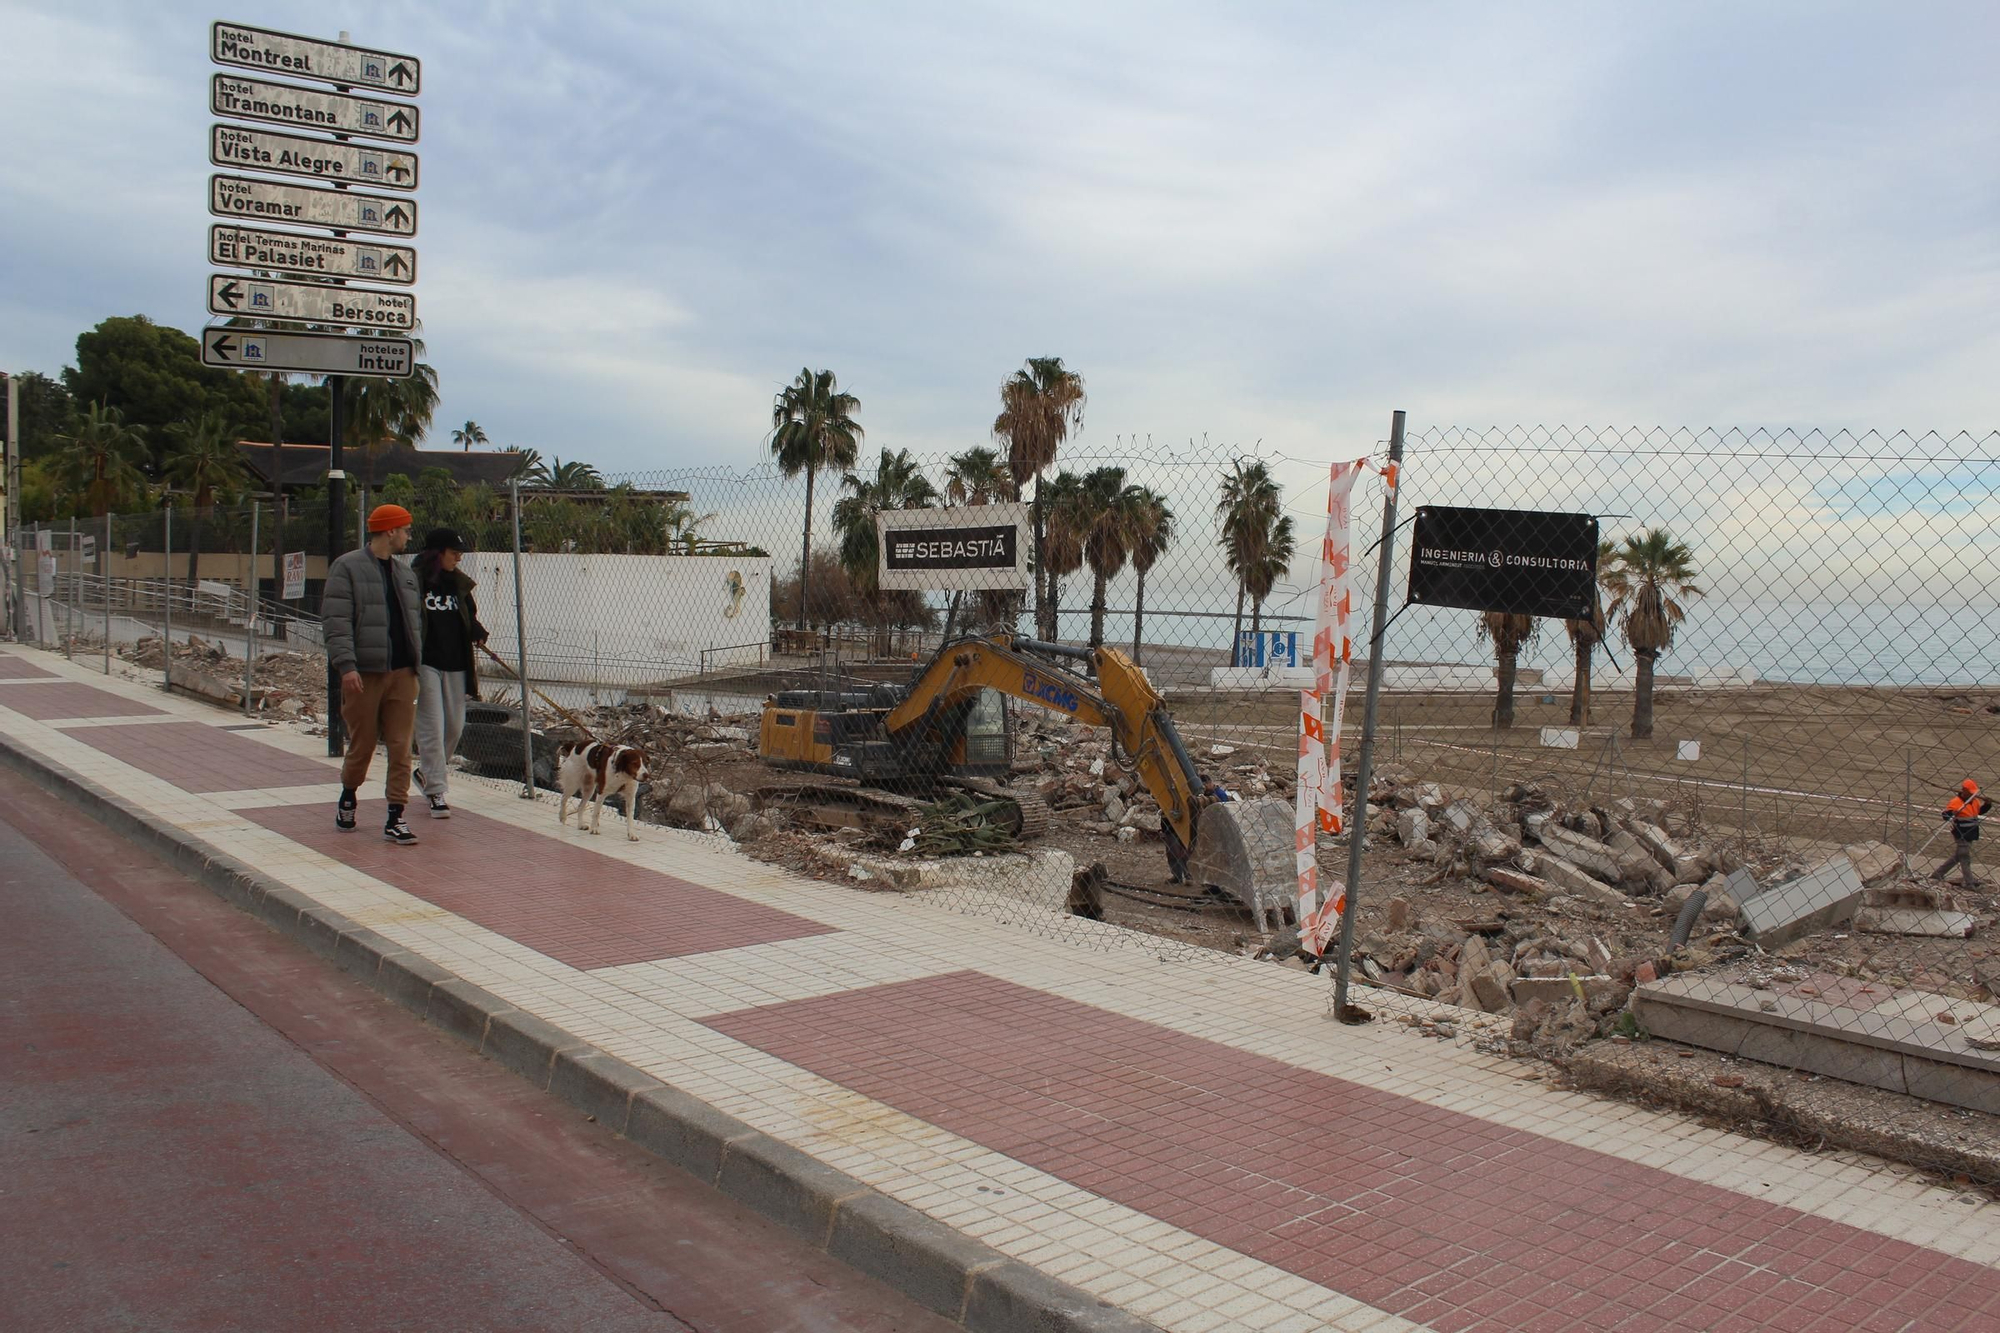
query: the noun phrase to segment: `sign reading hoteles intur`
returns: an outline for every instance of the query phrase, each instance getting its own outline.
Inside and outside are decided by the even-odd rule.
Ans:
[[[315,39],[218,20],[211,25],[211,57],[214,63],[348,86],[363,86],[371,89],[414,96],[420,91],[421,62],[415,57]]]
[[[296,333],[269,333],[223,327],[204,329],[202,336],[202,361],[207,365],[236,369],[405,378],[413,372],[414,344],[407,338],[354,337],[334,334]]]

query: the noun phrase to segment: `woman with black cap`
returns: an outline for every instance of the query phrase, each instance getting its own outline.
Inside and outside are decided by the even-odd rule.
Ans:
[[[450,758],[455,752],[464,727],[466,700],[479,698],[474,648],[489,636],[478,620],[473,580],[458,568],[465,544],[453,529],[430,530],[413,564],[423,597],[424,631],[417,716],[417,736],[420,768],[417,775],[433,818],[450,818],[446,797]]]

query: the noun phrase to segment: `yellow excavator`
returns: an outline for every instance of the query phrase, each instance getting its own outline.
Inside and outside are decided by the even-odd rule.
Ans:
[[[1266,912],[1289,918],[1296,903],[1295,845],[1290,804],[1277,799],[1211,801],[1162,697],[1131,658],[1112,647],[1082,648],[997,634],[948,642],[905,686],[877,685],[862,691],[782,691],[766,700],[760,725],[760,756],[769,764],[852,777],[864,788],[962,787],[1012,802],[1011,830],[1025,839],[1044,831],[1049,814],[1038,798],[1003,786],[1012,764],[1009,700],[1021,701],[1109,731],[1113,764],[1139,779],[1158,805],[1168,846],[1186,849],[1194,882],[1216,886],[1245,902],[1262,922]]]

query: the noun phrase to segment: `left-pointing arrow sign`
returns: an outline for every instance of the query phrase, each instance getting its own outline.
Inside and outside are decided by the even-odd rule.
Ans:
[[[369,329],[409,331],[416,325],[416,300],[413,294],[354,287],[283,281],[212,273],[208,283],[208,310],[219,315]]]
[[[395,337],[356,337],[308,333],[269,333],[212,327],[202,332],[202,360],[207,365],[237,369],[400,378],[411,375],[414,365],[414,346],[410,339]]]

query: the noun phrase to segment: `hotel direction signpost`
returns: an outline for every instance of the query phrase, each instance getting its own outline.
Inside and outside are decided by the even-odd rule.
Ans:
[[[210,78],[210,110],[223,121],[210,127],[209,158],[221,171],[209,178],[208,211],[228,221],[210,226],[209,262],[220,267],[256,270],[251,276],[211,273],[207,286],[207,310],[238,322],[203,331],[202,358],[207,365],[272,372],[327,375],[332,398],[328,493],[329,553],[338,554],[348,546],[342,452],[345,376],[406,377],[414,373],[414,343],[395,334],[415,329],[414,295],[348,286],[354,280],[406,288],[416,283],[417,250],[385,240],[357,239],[354,232],[407,240],[416,234],[417,143],[422,65],[414,56],[217,20],[209,30],[212,62],[229,68]],[[328,677],[328,753],[338,755],[344,746],[338,683]],[[292,330],[286,323],[365,330],[359,335]],[[242,222],[324,230],[332,235],[268,230]],[[276,327],[246,327],[245,321],[269,322]]]

